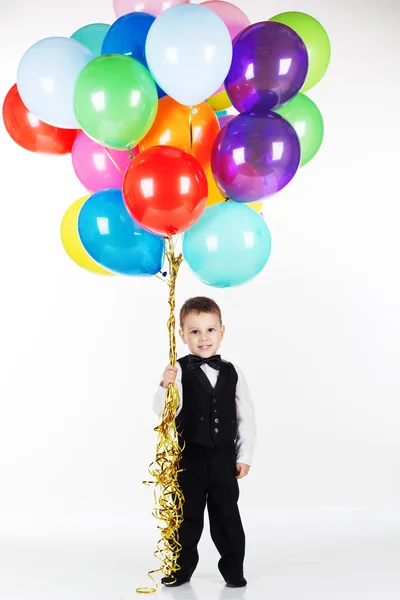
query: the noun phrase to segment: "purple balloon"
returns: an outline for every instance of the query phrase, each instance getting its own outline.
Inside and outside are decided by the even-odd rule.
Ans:
[[[270,110],[287,102],[299,92],[305,81],[308,70],[308,55],[306,47],[299,35],[288,26],[275,22],[261,22],[252,25],[239,34],[235,39],[233,45],[233,56],[230,70],[225,81],[225,87],[232,104],[240,113],[252,110]]]
[[[218,117],[218,121],[221,129],[228,123],[233,119],[235,118],[235,115],[225,115],[221,117]]]
[[[260,200],[277,192],[286,186],[294,176],[299,166],[301,154],[299,139],[293,127],[278,114],[271,112],[260,113],[256,112],[239,114],[219,132],[212,151],[211,166],[213,174],[218,186],[227,197],[238,202],[250,202]]]

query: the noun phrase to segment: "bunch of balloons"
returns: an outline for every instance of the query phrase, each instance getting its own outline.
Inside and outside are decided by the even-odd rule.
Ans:
[[[292,180],[299,167],[312,160],[323,140],[323,121],[317,106],[304,94],[324,76],[330,60],[330,42],[321,24],[308,14],[290,11],[253,25],[237,6],[221,0],[209,0],[198,5],[182,0],[113,0],[116,17],[114,24],[94,23],[83,26],[70,37],[53,37],[40,40],[25,52],[18,66],[17,83],[8,92],[2,109],[5,126],[14,141],[29,151],[57,154],[71,154],[73,169],[86,191],[67,210],[61,225],[61,239],[67,253],[76,263],[90,271],[105,275],[155,276],[163,269],[166,237],[183,234],[183,256],[192,272],[207,285],[226,287],[242,284],[256,276],[267,263],[271,249],[270,232],[260,212],[263,199],[280,191]],[[236,113],[225,115],[226,108]]]

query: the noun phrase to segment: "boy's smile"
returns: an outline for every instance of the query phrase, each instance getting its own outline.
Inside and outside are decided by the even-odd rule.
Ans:
[[[179,332],[184,343],[187,344],[191,353],[204,358],[208,358],[217,354],[224,336],[225,328],[221,323],[217,314],[213,313],[207,313],[203,312],[199,313],[193,311],[186,315],[183,328]]]

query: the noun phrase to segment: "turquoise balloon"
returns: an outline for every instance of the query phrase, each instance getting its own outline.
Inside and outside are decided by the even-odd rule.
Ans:
[[[102,23],[94,23],[85,26],[77,30],[71,37],[73,39],[79,42],[91,51],[94,57],[100,56],[103,42],[106,35],[110,28],[110,25]]]
[[[233,287],[246,283],[258,275],[267,263],[271,250],[271,238],[269,230],[263,218],[255,210],[243,204],[230,201],[211,206],[206,209],[197,223],[185,233],[183,241],[183,255],[191,271],[205,284],[219,288]]]

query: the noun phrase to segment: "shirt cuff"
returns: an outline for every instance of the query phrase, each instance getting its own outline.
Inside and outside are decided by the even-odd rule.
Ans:
[[[246,464],[246,465],[251,466],[252,462],[252,455],[248,452],[243,452],[245,453],[240,453],[237,457],[236,462]]]

